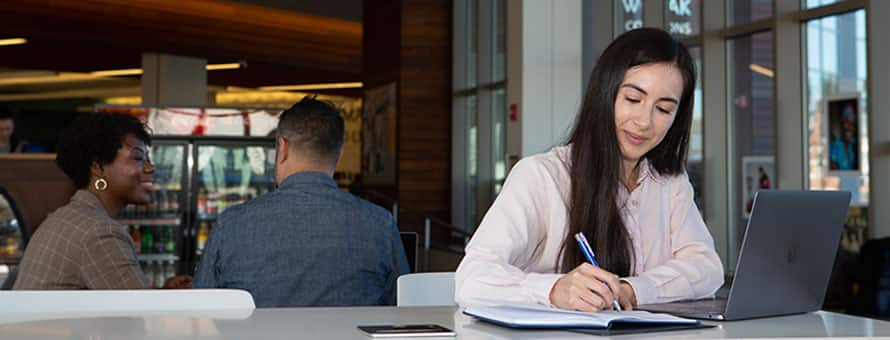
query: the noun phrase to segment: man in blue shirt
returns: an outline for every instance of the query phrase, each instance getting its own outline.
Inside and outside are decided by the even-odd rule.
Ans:
[[[342,151],[344,135],[344,122],[336,109],[328,103],[307,97],[281,114],[277,130],[276,151],[276,179],[279,189],[224,211],[211,233],[194,278],[194,288],[231,288],[247,290],[252,294],[257,307],[336,306],[380,305],[395,304],[396,277],[408,272],[408,264],[395,221],[390,213],[384,209],[339,190],[332,177]]]

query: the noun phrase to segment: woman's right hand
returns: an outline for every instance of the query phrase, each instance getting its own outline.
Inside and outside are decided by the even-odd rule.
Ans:
[[[583,263],[557,280],[549,294],[551,303],[555,306],[562,309],[594,312],[612,308],[612,302],[620,293],[620,282],[617,275],[587,263]]]

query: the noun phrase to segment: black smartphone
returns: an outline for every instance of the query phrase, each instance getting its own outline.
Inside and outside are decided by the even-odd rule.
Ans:
[[[405,325],[378,325],[358,326],[357,328],[362,332],[371,337],[378,338],[414,337],[453,337],[456,335],[452,330],[436,324],[409,324]]]

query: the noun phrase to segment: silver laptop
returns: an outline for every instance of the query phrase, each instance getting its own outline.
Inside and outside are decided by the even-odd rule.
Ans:
[[[727,298],[720,298],[659,304],[641,305],[637,309],[671,314],[698,319],[731,320],[804,313],[821,309],[834,262],[851,196],[849,192],[827,191],[767,190],[755,194],[753,207],[747,226],[735,272],[735,276]]]

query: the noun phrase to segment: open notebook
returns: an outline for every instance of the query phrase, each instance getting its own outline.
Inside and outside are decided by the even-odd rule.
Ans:
[[[615,327],[631,327],[639,326],[645,328],[653,326],[690,326],[694,327],[700,325],[698,320],[687,319],[665,314],[652,313],[644,311],[604,311],[593,313],[573,311],[537,306],[511,304],[486,307],[469,307],[465,309],[464,313],[480,320],[512,328],[545,329],[559,329],[592,328],[607,329]]]

